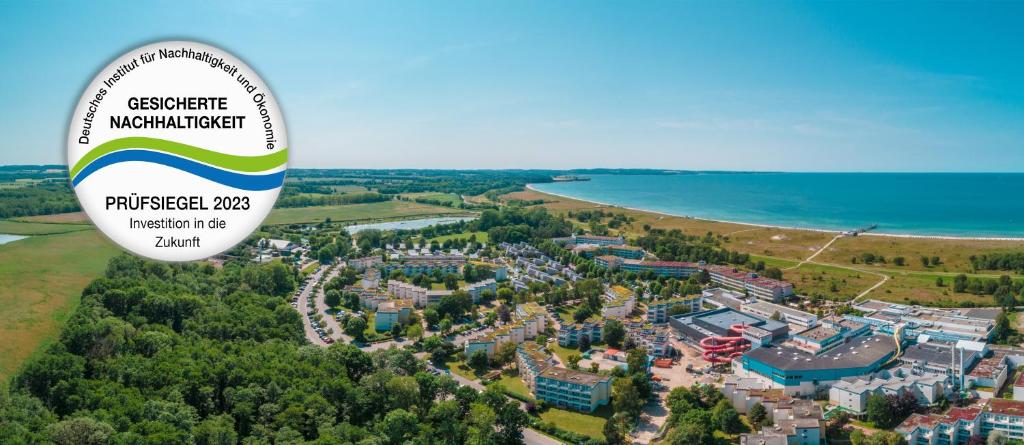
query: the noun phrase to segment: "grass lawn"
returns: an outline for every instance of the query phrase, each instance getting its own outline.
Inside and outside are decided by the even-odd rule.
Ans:
[[[319,266],[319,262],[315,261],[314,261],[304,268],[302,269],[301,273],[304,277],[305,276],[312,273],[316,271]]]
[[[871,273],[824,265],[805,263],[798,268],[783,271],[783,278],[794,284],[794,288],[797,293],[803,295],[813,295],[820,294],[833,300],[842,301],[849,300],[881,280],[880,276]]]
[[[431,283],[431,290],[447,290],[444,283],[438,283],[434,282],[436,283]],[[467,283],[463,280],[458,280],[458,285],[460,288],[466,285]]]
[[[94,229],[87,228],[76,232],[31,237],[0,246],[0,308],[0,373],[0,380],[7,380],[24,361],[42,346],[56,339],[62,325],[77,306],[83,288],[93,279],[101,275],[109,259],[120,251]]]
[[[274,209],[264,223],[270,225],[306,223],[317,223],[322,222],[329,218],[333,222],[356,222],[423,217],[429,217],[441,215],[468,214],[468,212],[450,208],[402,201],[387,201],[381,202],[333,206],[319,206],[294,208]]]
[[[512,370],[512,371],[507,370],[502,373],[501,378],[496,382],[501,385],[508,391],[526,397],[533,397],[530,393],[525,383],[520,377],[517,371]]]
[[[603,428],[607,419],[611,417],[613,413],[611,407],[607,405],[598,408],[594,413],[584,413],[570,410],[551,407],[538,415],[543,421],[550,422],[563,429],[596,438],[603,438]]]
[[[429,241],[436,241],[439,243],[443,243],[450,239],[467,239],[474,234],[476,237],[476,241],[482,243],[487,243],[489,240],[487,232],[483,231],[477,231],[475,232],[466,232],[448,235],[440,236],[432,239]]]
[[[448,367],[449,371],[464,378],[475,381],[479,378],[471,368],[463,361],[451,361],[446,363],[447,368]]]
[[[16,235],[43,235],[65,233],[80,231],[94,230],[93,226],[86,224],[68,224],[46,223],[28,222],[16,220],[0,220],[0,233]]]
[[[547,344],[546,348],[551,352],[558,356],[567,365],[569,355],[574,354],[583,355],[577,348],[568,348],[561,346],[555,341]]]

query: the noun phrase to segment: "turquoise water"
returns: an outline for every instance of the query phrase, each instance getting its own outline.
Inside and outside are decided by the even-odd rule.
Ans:
[[[598,202],[699,218],[781,226],[837,230],[847,230],[877,224],[875,232],[894,234],[977,237],[1024,237],[1024,174],[992,174],[762,173],[701,173],[673,175],[594,175],[591,181],[535,184],[537,190]]]

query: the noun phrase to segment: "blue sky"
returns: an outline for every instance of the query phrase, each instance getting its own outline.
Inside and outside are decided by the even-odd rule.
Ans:
[[[515,2],[164,2],[8,2],[4,3],[0,25],[0,163],[62,163],[69,115],[87,81],[114,56],[144,43],[173,38],[202,40],[233,52],[260,72],[283,106],[290,133],[291,166],[359,168],[527,168],[638,167],[682,169],[817,171],[1023,171],[1024,159],[1024,3],[682,2],[519,1]]]

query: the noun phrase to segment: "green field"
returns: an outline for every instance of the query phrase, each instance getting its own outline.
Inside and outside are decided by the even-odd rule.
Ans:
[[[468,212],[463,212],[449,208],[402,201],[388,201],[382,202],[333,206],[324,206],[274,209],[264,223],[270,225],[324,222],[328,218],[333,222],[365,222],[392,219],[403,219],[419,217],[429,217],[441,215],[468,214]]]
[[[357,185],[338,185],[329,187],[338,193],[343,193],[364,192],[370,190],[365,187]]]
[[[443,243],[448,240],[453,239],[467,239],[474,234],[476,237],[476,241],[482,243],[487,243],[489,240],[487,232],[483,231],[477,231],[475,232],[466,232],[436,237],[431,239],[430,242],[436,241],[439,243]]]
[[[426,192],[421,192],[417,193],[404,193],[400,196],[412,199],[423,199],[436,200],[443,203],[446,202],[454,206],[457,205],[463,201],[459,195],[452,193]]]
[[[41,346],[55,339],[63,324],[78,304],[82,290],[92,279],[101,275],[107,263],[119,250],[93,229],[88,228],[69,233],[35,236],[0,246],[0,307],[5,308],[0,313],[0,362],[0,381],[9,378],[25,360]]]
[[[41,235],[65,233],[77,231],[89,230],[93,230],[93,226],[86,224],[67,224],[45,223],[26,222],[14,220],[0,220],[0,233],[18,235]]]
[[[496,383],[501,385],[509,392],[530,398],[534,397],[530,393],[525,383],[520,377],[517,371],[504,371],[501,378]]]
[[[552,407],[540,413],[539,416],[543,421],[552,423],[562,429],[574,432],[596,438],[604,438],[603,428],[606,421],[613,414],[611,408],[607,405],[598,408],[594,413],[585,413]]]

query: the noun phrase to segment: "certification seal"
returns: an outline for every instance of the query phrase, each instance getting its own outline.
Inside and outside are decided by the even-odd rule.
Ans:
[[[167,261],[200,260],[225,251],[249,236],[270,212],[284,182],[288,154],[286,128],[278,105],[268,87],[250,67],[224,50],[196,42],[168,41],[147,45],[124,54],[99,72],[84,92],[71,119],[68,141],[68,164],[71,184],[85,213],[104,234],[125,249],[148,258]]]

